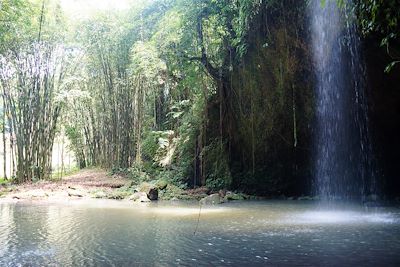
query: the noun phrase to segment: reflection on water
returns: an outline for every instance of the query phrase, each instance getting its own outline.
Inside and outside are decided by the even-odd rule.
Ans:
[[[199,214],[199,206],[194,203],[155,203],[139,205],[113,201],[95,201],[86,203],[72,202],[60,204],[21,203],[17,204],[7,203],[0,204],[0,266],[136,266],[203,265],[234,266],[247,264],[252,266],[285,265],[342,266],[346,265],[377,266],[400,266],[400,210],[396,208],[380,208],[373,211],[367,211],[360,207],[344,207],[326,210],[312,204],[293,201],[281,202],[235,202],[209,208],[202,207],[199,228],[194,236],[194,232]]]

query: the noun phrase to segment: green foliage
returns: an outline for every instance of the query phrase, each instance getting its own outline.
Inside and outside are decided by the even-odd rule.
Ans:
[[[34,8],[31,3],[23,0],[5,0],[0,2],[0,51],[4,51],[12,46],[18,45],[21,41],[31,35],[30,31],[32,26],[35,6]]]
[[[160,77],[159,73],[166,70],[165,62],[159,58],[157,48],[150,43],[146,43],[139,41],[133,45],[131,53],[131,61],[132,59],[131,68],[137,75],[143,75],[147,79],[151,81]]]
[[[169,200],[173,198],[182,199],[184,199],[185,198],[184,191],[182,188],[173,184],[168,184],[168,185],[165,189],[161,191],[159,197],[163,199],[164,200]]]
[[[385,72],[389,72],[397,63],[400,63],[400,52],[398,48],[398,45],[400,41],[400,13],[399,2],[396,0],[358,0],[355,7],[358,15],[358,18],[362,31],[365,35],[369,35],[373,34],[378,35],[381,39],[381,46],[385,47],[388,53],[394,60],[386,66]]]
[[[400,13],[398,6],[398,1],[394,0],[360,0],[356,2],[359,14],[360,22],[364,33],[377,32],[386,35],[385,45],[389,38],[390,39],[394,39],[398,37]]]
[[[0,185],[6,184],[10,183],[10,180],[7,180],[3,178],[0,178]]]
[[[145,160],[150,160],[150,161],[154,160],[158,149],[159,149],[158,138],[160,138],[160,135],[153,131],[146,134],[145,133],[145,137],[143,141],[142,152],[143,153],[142,155]]]
[[[65,17],[64,19],[60,4],[55,1],[44,1],[44,7],[41,0],[32,0],[28,1],[24,0],[4,0],[0,2],[0,53],[9,49],[17,49],[19,46],[24,45],[38,41],[39,35],[41,40],[60,43],[64,40],[66,32]]]
[[[136,166],[129,168],[127,171],[128,175],[127,177],[131,179],[137,184],[139,184],[143,182],[147,182],[151,180],[151,179],[148,173],[144,171],[141,167]]]
[[[68,138],[70,142],[70,146],[69,149],[74,152],[76,158],[78,163],[79,168],[83,168],[87,167],[87,165],[85,153],[85,145],[82,133],[81,133],[80,129],[77,128],[77,126],[73,126],[65,125],[65,134],[67,138]]]
[[[207,146],[206,146],[202,152],[206,154],[207,156],[206,164],[207,168],[207,173],[206,186],[212,189],[217,190],[231,187],[232,179],[229,164],[225,150],[225,144],[223,144],[221,140],[216,139]]]

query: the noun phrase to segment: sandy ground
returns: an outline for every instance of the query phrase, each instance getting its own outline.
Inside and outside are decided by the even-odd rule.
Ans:
[[[13,185],[0,185],[0,195],[2,195],[0,201],[14,200],[18,201],[19,200],[65,200],[73,198],[78,198],[82,199],[87,198],[92,198],[96,194],[109,194],[120,187],[131,184],[129,180],[125,178],[117,176],[111,176],[107,175],[106,171],[95,169],[90,169],[88,170],[83,170],[76,174],[64,178],[60,181],[42,181],[34,183],[30,183],[22,184],[17,186]]]

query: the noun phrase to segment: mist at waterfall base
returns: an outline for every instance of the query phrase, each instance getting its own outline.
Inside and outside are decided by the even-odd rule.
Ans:
[[[375,175],[375,170],[368,126],[368,108],[366,96],[366,73],[362,57],[360,53],[360,40],[352,20],[354,20],[353,15],[350,11],[351,0],[343,7],[338,7],[337,1],[327,1],[323,7],[320,0],[316,0],[310,3],[312,48],[315,67],[316,91],[316,117],[314,167],[315,194],[324,200],[353,199],[362,199],[366,196],[376,194]]]

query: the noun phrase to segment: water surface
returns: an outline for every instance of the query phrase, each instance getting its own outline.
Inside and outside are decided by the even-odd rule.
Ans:
[[[195,203],[179,203],[164,202],[145,204],[135,204],[123,202],[98,200],[86,202],[75,201],[64,203],[0,203],[0,266],[169,266],[173,265],[196,266],[282,266],[286,265],[299,266],[311,265],[316,266],[400,266],[400,209],[395,207],[367,209],[357,206],[346,206],[323,209],[312,202],[286,201],[236,202],[202,209],[199,224],[195,233],[200,207]]]

